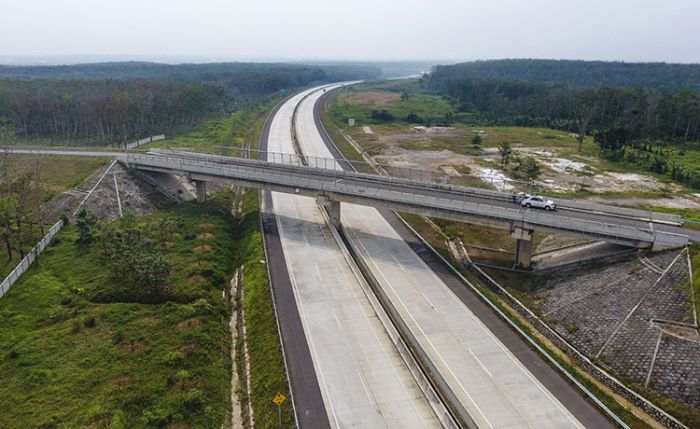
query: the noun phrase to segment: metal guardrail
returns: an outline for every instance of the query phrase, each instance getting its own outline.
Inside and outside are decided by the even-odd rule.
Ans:
[[[435,188],[427,195],[414,192],[414,187],[420,187],[421,183],[398,178],[344,171],[337,166],[334,160],[324,162],[324,167],[315,167],[318,161],[308,167],[300,166],[298,156],[289,154],[281,154],[278,162],[176,153],[164,153],[156,155],[130,153],[125,155],[129,164],[159,168],[216,177],[228,178],[276,186],[298,193],[302,189],[309,191],[330,194],[339,199],[350,198],[387,203],[394,203],[418,209],[443,210],[455,213],[512,222],[522,222],[525,227],[541,227],[564,231],[575,232],[603,239],[623,241],[629,244],[663,242],[682,244],[688,241],[685,236],[596,221],[570,218],[543,212],[516,209],[470,201],[471,189],[466,188],[461,194],[458,188],[445,189]],[[276,154],[268,154],[271,159],[276,159]]]

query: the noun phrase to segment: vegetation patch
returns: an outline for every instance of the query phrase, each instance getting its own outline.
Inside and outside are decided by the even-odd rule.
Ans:
[[[235,249],[228,237],[236,235],[236,225],[226,211],[214,204],[179,206],[139,218],[129,217],[123,220],[93,227],[90,233],[95,240],[88,244],[75,224],[67,227],[46,250],[38,261],[0,301],[0,351],[0,372],[4,375],[0,388],[0,406],[3,410],[3,423],[6,428],[100,427],[121,428],[182,427],[220,427],[229,411],[230,365],[228,360],[229,334],[221,319],[228,313],[220,294],[234,268]],[[110,256],[105,254],[104,237],[115,237],[114,230],[130,236],[129,230],[139,230],[153,244],[167,238],[174,245],[157,251],[172,269],[163,280],[164,287],[155,295],[146,292],[137,284],[128,284],[125,279],[115,278]],[[217,251],[197,256],[206,261],[208,269],[199,273],[202,280],[192,284],[186,280],[194,275],[193,256],[187,235],[200,233],[199,221],[204,215],[208,220],[208,230],[217,233],[210,241]],[[157,228],[170,218],[171,230],[183,233],[179,238]]]
[[[689,246],[692,274],[692,280],[691,278],[693,295],[692,296],[695,308],[695,312],[696,316],[700,318],[700,245],[694,244]]]
[[[276,427],[278,423],[278,407],[271,401],[279,392],[290,398],[285,367],[281,351],[281,346],[268,278],[260,224],[257,192],[245,192],[238,225],[231,238],[234,246],[235,266],[242,266],[243,308],[245,315],[246,336],[248,340],[248,350],[250,361],[252,397],[247,399],[252,403],[256,426],[261,427]],[[287,400],[282,405],[282,427],[291,427],[295,424],[291,401]],[[224,192],[221,198],[233,199],[232,192],[227,198]],[[240,360],[238,367],[240,371],[245,367]],[[241,350],[242,344],[235,345]],[[242,359],[243,353],[236,354]]]

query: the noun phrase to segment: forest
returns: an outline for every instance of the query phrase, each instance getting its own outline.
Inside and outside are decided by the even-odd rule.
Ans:
[[[438,66],[435,70],[438,75],[449,75],[473,78],[520,80],[561,84],[577,87],[605,86],[622,87],[649,88],[671,92],[678,92],[684,90],[700,91],[700,64],[639,63],[592,61],[522,59],[505,59],[501,60],[475,61],[446,66]]]
[[[633,68],[626,83],[633,86],[614,86],[600,82],[594,85],[592,78],[588,78],[589,86],[575,85],[575,78],[570,84],[536,81],[530,80],[530,69],[524,66],[520,75],[511,63],[495,61],[491,66],[492,72],[496,64],[510,65],[500,74],[509,78],[477,77],[470,65],[438,66],[429,74],[423,76],[422,83],[429,91],[445,97],[455,105],[457,112],[453,120],[468,117],[483,124],[545,127],[567,131],[577,135],[580,143],[588,135],[594,137],[604,158],[614,161],[624,161],[638,164],[655,173],[668,174],[672,179],[700,189],[700,172],[696,169],[688,168],[670,158],[670,152],[683,156],[686,150],[697,145],[700,135],[700,92],[690,90],[674,92],[656,86],[643,86],[648,81],[634,76],[644,76],[649,65],[639,64],[640,70]],[[618,63],[589,63],[602,74],[607,64],[612,77],[620,64]],[[577,76],[584,76],[587,62],[566,62],[582,66]],[[535,70],[541,62],[533,61]],[[700,83],[700,74],[695,83]],[[560,78],[564,81],[565,73]]]
[[[99,144],[125,142],[153,134],[170,134],[191,128],[212,115],[225,115],[247,107],[275,94],[314,84],[354,79],[377,78],[382,72],[376,68],[359,66],[231,63],[170,65],[164,64],[128,62],[44,67],[0,66],[0,132],[6,140],[8,135],[21,139],[36,138],[82,140],[86,143]]]

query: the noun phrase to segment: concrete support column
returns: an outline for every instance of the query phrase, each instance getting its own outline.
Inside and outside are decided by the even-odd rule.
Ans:
[[[332,223],[336,228],[340,228],[341,224],[341,215],[340,202],[335,201],[331,201],[326,207],[328,212]]]
[[[204,203],[206,200],[206,181],[196,180],[194,181],[196,188],[196,192],[197,202],[200,203]]]
[[[511,231],[511,236],[516,239],[516,266],[524,268],[528,268],[531,266],[532,250],[532,239],[534,231],[532,230],[516,227]]]
[[[338,230],[341,225],[341,213],[340,202],[331,200],[325,196],[319,196],[317,199],[318,204],[322,205],[326,210],[332,223]]]

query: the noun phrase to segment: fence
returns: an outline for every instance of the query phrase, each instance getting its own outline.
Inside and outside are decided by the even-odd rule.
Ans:
[[[53,225],[45,236],[22,260],[4,280],[0,286],[0,297],[2,297],[20,277],[33,263],[36,259],[51,242],[56,234],[62,229],[64,225],[63,220],[59,220],[56,224]]]
[[[140,146],[144,144],[161,140],[165,139],[165,135],[161,134],[161,135],[152,136],[130,143],[126,144],[125,147],[127,150],[132,149],[138,148]]]

